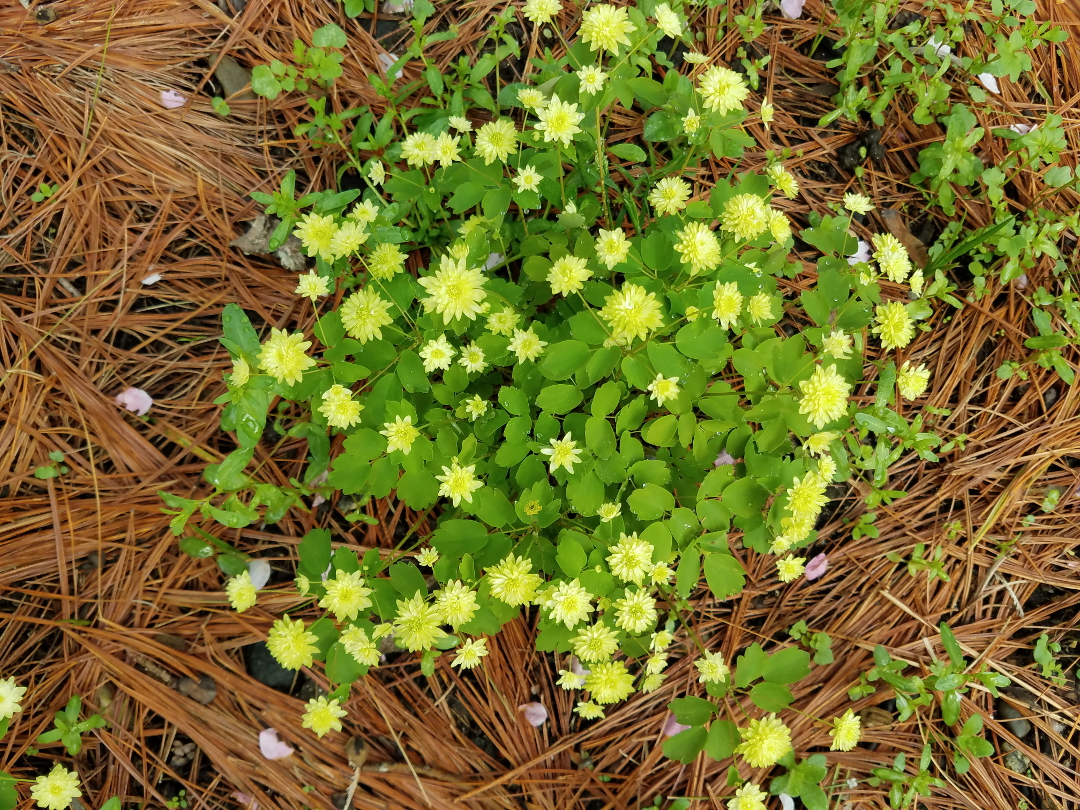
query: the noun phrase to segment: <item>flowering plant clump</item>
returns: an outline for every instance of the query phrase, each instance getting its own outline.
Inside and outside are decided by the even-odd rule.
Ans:
[[[864,197],[811,220],[798,236],[820,254],[814,269],[792,258],[793,225],[783,207],[799,184],[765,143],[759,151],[743,125],[766,112],[739,72],[691,58],[677,67],[656,47],[665,36],[690,40],[681,6],[643,2],[641,6],[590,5],[564,55],[534,62],[527,82],[501,86],[496,98],[429,79],[434,99],[403,119],[362,115],[350,140],[364,189],[312,192],[297,200],[291,173],[275,195],[254,195],[298,237],[314,266],[298,280],[296,305],[312,313],[312,329],[257,332],[238,305],[225,310],[223,343],[233,359],[221,426],[235,433],[238,449],[205,474],[215,493],[202,500],[165,495],[177,535],[196,512],[233,528],[278,519],[309,497],[397,498],[414,510],[435,510],[439,524],[422,547],[390,556],[332,546],[328,529],[314,529],[299,546],[298,584],[327,614],[310,626],[284,616],[270,632],[270,650],[289,669],[325,660],[328,678],[345,686],[325,702],[310,705],[304,723],[321,735],[338,727],[348,684],[382,662],[381,649],[415,652],[429,675],[445,651],[461,671],[484,666],[493,635],[526,609],[538,616],[537,648],[559,658],[561,687],[581,692],[575,713],[584,720],[602,717],[607,707],[662,684],[678,615],[702,579],[718,600],[740,593],[747,577],[731,546],[774,557],[776,582],[799,580],[832,485],[863,476],[872,506],[889,496],[887,468],[908,448],[930,458],[938,438],[904,415],[925,390],[930,372],[902,355],[932,308],[902,246],[883,235],[863,252],[850,231],[852,210],[869,210]],[[792,749],[781,714],[794,699],[787,687],[808,672],[806,652],[750,647],[732,675],[720,652],[693,638],[689,642],[705,691],[717,698],[741,691],[765,714],[741,725],[713,718],[712,701],[680,705],[681,722],[694,727],[669,739],[668,755],[688,761],[703,750],[717,759],[737,754],[754,768],[775,764]],[[287,488],[256,481],[249,465],[273,404],[281,430],[309,442],[307,472]],[[646,115],[641,140],[609,142],[610,111],[636,107]],[[701,161],[739,159],[748,170],[706,187],[696,181]],[[858,723],[843,717],[832,728],[835,747],[846,750],[857,743]],[[526,24],[541,24],[570,8],[530,1]],[[255,592],[241,579],[228,592],[237,609],[250,608]],[[750,807],[757,787],[739,796]]]

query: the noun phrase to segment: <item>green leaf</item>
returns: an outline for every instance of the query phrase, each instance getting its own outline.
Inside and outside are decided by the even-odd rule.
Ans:
[[[740,563],[730,554],[708,553],[704,557],[703,566],[706,580],[715,597],[719,600],[741,593],[745,585],[745,573]]]
[[[588,361],[591,353],[588,345],[583,342],[575,340],[569,340],[557,343],[547,348],[540,364],[541,373],[548,379],[559,380],[567,379],[584,366]]]
[[[643,137],[645,141],[656,142],[669,141],[681,135],[683,131],[682,118],[675,112],[658,111],[649,116],[644,126]]]
[[[430,384],[427,374],[423,367],[423,362],[417,353],[411,350],[407,350],[400,353],[397,365],[397,375],[403,387],[410,393],[425,392],[429,390]]]
[[[794,683],[809,675],[809,654],[799,648],[789,647],[772,654],[765,665],[763,672],[764,680],[777,684],[785,685]]]
[[[771,682],[760,682],[754,686],[749,695],[752,703],[760,709],[767,712],[780,712],[787,708],[795,699],[787,687]]]
[[[705,747],[705,754],[714,760],[720,761],[732,756],[735,749],[741,742],[741,737],[738,727],[734,722],[727,720],[716,720],[711,725]]]
[[[584,397],[580,389],[576,385],[561,384],[544,387],[536,399],[536,404],[541,410],[551,413],[566,413],[574,409],[583,401]]]
[[[319,528],[309,531],[302,539],[298,546],[298,553],[300,561],[300,572],[317,583],[329,565],[332,556],[331,535],[328,529]]]
[[[641,520],[655,520],[661,518],[664,513],[674,508],[675,502],[674,496],[668,491],[654,484],[646,484],[645,486],[632,492],[627,500],[630,507]]]
[[[587,563],[588,559],[587,553],[578,537],[585,537],[575,532],[565,531],[560,536],[557,549],[556,560],[561,570],[569,577],[575,577],[580,573]]]
[[[742,478],[733,482],[724,489],[722,496],[722,503],[734,514],[740,517],[749,517],[759,514],[769,495],[768,491],[749,478]]]
[[[439,484],[433,474],[425,470],[414,470],[404,473],[397,483],[397,495],[403,499],[408,507],[415,510],[425,509],[433,504],[438,496]]]
[[[692,547],[683,554],[679,563],[676,574],[676,590],[680,597],[685,598],[690,594],[697,584],[700,578],[701,564],[701,555],[696,548]]]
[[[224,308],[222,315],[223,337],[237,349],[242,352],[250,362],[255,362],[261,349],[259,338],[246,313],[236,303],[230,303]]]
[[[266,65],[257,65],[252,70],[251,89],[256,94],[272,100],[278,96],[282,89],[281,85],[272,72],[270,67]]]
[[[693,696],[678,698],[669,703],[667,708],[675,714],[677,722],[684,725],[701,726],[708,722],[714,715],[717,707],[710,701]]]
[[[367,671],[367,667],[360,664],[352,655],[348,653],[340,642],[334,642],[326,653],[326,676],[334,684],[351,684]]]
[[[632,144],[622,143],[609,147],[608,152],[621,159],[636,163],[641,163],[646,161],[647,157],[647,153],[639,147]]]
[[[736,658],[736,667],[734,679],[734,685],[739,688],[745,688],[753,681],[762,676],[768,657],[759,644],[755,643],[750,645],[745,652]]]
[[[392,586],[403,599],[409,599],[419,592],[422,595],[427,596],[427,587],[424,576],[414,564],[403,562],[398,562],[389,567],[389,579]]]
[[[688,764],[694,761],[705,745],[708,735],[706,729],[702,727],[695,727],[680,732],[669,738],[663,743],[662,750],[665,756],[683,764]]]
[[[341,28],[334,24],[328,24],[314,31],[312,39],[313,45],[318,48],[344,48],[347,44],[347,38],[345,33]]]
[[[483,487],[474,494],[474,502],[475,513],[484,523],[497,528],[512,523],[518,519],[513,505],[502,491],[494,487]]]
[[[196,559],[211,558],[214,554],[214,548],[212,544],[200,538],[192,537],[184,537],[178,543],[181,552]]]
[[[503,386],[499,389],[498,396],[498,400],[505,410],[516,416],[524,416],[528,415],[530,409],[528,396],[520,389],[510,386]]]
[[[489,538],[488,529],[481,523],[471,520],[444,520],[432,535],[431,544],[444,556],[458,558],[467,553],[472,554],[482,550],[487,543]]]
[[[939,623],[939,630],[944,648],[949,656],[951,663],[955,666],[963,666],[965,659],[961,648],[953,632],[946,622]]]

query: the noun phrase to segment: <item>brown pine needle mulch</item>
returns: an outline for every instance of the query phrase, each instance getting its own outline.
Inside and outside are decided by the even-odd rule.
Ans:
[[[205,0],[147,0],[138,4],[56,2],[57,20],[42,26],[17,3],[0,8],[0,418],[0,672],[31,688],[0,749],[0,768],[28,779],[69,758],[59,744],[34,744],[72,693],[109,724],[88,734],[76,760],[88,809],[111,797],[160,808],[184,790],[189,807],[328,807],[350,795],[360,808],[638,808],[659,795],[697,797],[699,806],[719,806],[730,794],[721,765],[701,758],[685,767],[660,756],[667,701],[697,689],[693,666],[677,659],[664,688],[620,706],[601,722],[579,723],[550,657],[534,652],[530,624],[519,620],[498,636],[481,676],[459,675],[442,662],[429,680],[410,659],[386,666],[354,687],[346,731],[318,741],[298,726],[303,703],[248,676],[241,649],[264,636],[274,616],[298,604],[288,580],[300,536],[317,524],[358,548],[390,547],[418,518],[391,500],[366,507],[379,525],[349,524],[335,505],[219,536],[274,565],[276,583],[242,616],[228,609],[215,565],[180,554],[155,492],[199,492],[202,467],[230,449],[215,425],[226,355],[217,342],[221,308],[235,300],[266,326],[310,326],[291,292],[296,278],[270,257],[247,256],[228,246],[257,212],[246,193],[276,187],[286,169],[297,168],[300,188],[320,188],[334,180],[334,150],[317,153],[290,134],[307,107],[298,93],[270,102],[234,99],[226,120],[213,113],[209,96],[222,93],[211,73],[225,55],[247,68],[290,52],[293,39],[335,20],[351,34],[345,71],[333,94],[337,110],[375,101],[364,77],[378,69],[382,28],[366,17],[349,22],[334,2],[249,0],[241,14]],[[964,701],[962,717],[982,711],[997,752],[960,778],[944,760],[934,766],[948,784],[922,805],[935,808],[1077,807],[1079,747],[1075,666],[1080,524],[1080,392],[1033,365],[1028,380],[995,376],[1002,361],[1027,358],[1028,298],[1038,286],[1059,289],[1045,257],[1024,288],[1014,283],[957,312],[940,305],[931,334],[921,336],[906,355],[935,372],[928,398],[937,432],[960,443],[935,465],[912,459],[897,468],[888,486],[910,495],[876,511],[878,536],[852,540],[850,526],[864,511],[859,492],[849,492],[820,537],[831,564],[824,578],[778,589],[768,559],[745,554],[750,585],[733,601],[698,600],[697,627],[729,660],[751,642],[782,643],[795,621],[831,635],[836,660],[797,685],[798,708],[825,719],[843,711],[876,643],[924,672],[941,651],[936,625],[947,620],[970,658],[1013,679],[1012,703],[1032,726],[1021,740],[988,693],[977,689]],[[824,64],[805,55],[822,8],[811,0],[803,20],[772,22],[755,47],[774,56],[764,80],[779,112],[771,131],[752,134],[791,150],[805,193],[789,210],[797,218],[840,198],[850,177],[833,169],[837,150],[858,134],[849,122],[818,131],[812,123],[830,109]],[[884,807],[883,791],[868,784],[869,771],[903,752],[916,761],[925,740],[949,734],[940,721],[900,723],[884,692],[855,704],[864,713],[865,743],[851,753],[831,754],[827,791],[842,805]],[[1064,113],[1074,166],[1080,72],[1073,44],[1039,53],[1038,78],[1057,100],[1050,108],[1031,102],[1025,86],[1005,83],[990,126]],[[878,207],[899,208],[912,231],[928,224],[909,177],[927,133],[894,112],[885,129],[886,161],[866,168]],[[497,5],[484,1],[446,5],[428,25],[460,24],[461,36],[432,52],[443,67],[475,45]],[[283,483],[302,469],[302,449],[269,433],[256,458],[266,479]],[[1013,183],[1017,210],[1035,203],[1072,211],[1078,201],[1072,191],[1044,200],[1039,177],[1025,172]],[[941,550],[947,584],[887,560],[889,551],[908,559],[917,543]],[[1063,683],[1042,677],[1031,654],[1043,632],[1062,644]],[[796,751],[803,756],[829,747],[824,725],[793,714]],[[290,758],[268,762],[259,753],[257,732],[270,726],[297,750]],[[143,420],[121,409],[112,399],[129,385],[147,390],[156,402]],[[517,706],[544,703],[551,719],[538,730],[524,722]],[[731,58],[739,42],[710,35],[702,47],[713,56]],[[43,481],[32,474],[59,451],[69,472]],[[967,200],[960,211],[972,227],[989,221],[988,208]],[[164,89],[193,99],[183,110],[166,110],[159,101]],[[1005,154],[1001,139],[980,143],[987,164]],[[1076,19],[1065,5],[1047,4],[1039,18]],[[47,202],[29,200],[41,181],[60,186]],[[348,735],[362,738],[367,758],[346,757]],[[640,132],[640,118],[628,115],[616,122],[630,138]],[[1065,494],[1052,512],[1039,507],[1051,487]],[[704,14],[710,29],[733,13],[723,6]]]

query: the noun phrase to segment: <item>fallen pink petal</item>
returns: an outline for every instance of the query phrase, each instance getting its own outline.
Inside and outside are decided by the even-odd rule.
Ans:
[[[857,252],[847,258],[849,265],[853,265],[859,263],[869,262],[871,258],[870,247],[869,243],[860,239],[857,244]]]
[[[726,450],[722,450],[714,462],[714,467],[719,467],[727,465],[734,465],[737,460],[729,454]]]
[[[548,711],[542,704],[535,702],[519,705],[518,710],[522,712],[525,720],[533,727],[538,727],[548,720]]]
[[[162,90],[160,93],[160,104],[167,109],[177,109],[183,107],[187,102],[187,98],[173,90]]]
[[[1010,130],[1020,135],[1026,135],[1037,127],[1020,123],[1009,125]]]
[[[279,738],[278,733],[275,728],[268,728],[263,730],[259,734],[259,740],[260,750],[263,756],[269,760],[275,760],[287,757],[294,753],[294,749]]]
[[[787,794],[780,793],[778,797],[780,801],[782,810],[795,810],[795,803],[793,797]]]
[[[271,572],[269,561],[257,559],[249,561],[248,568],[250,578],[255,589],[259,590],[265,586],[269,579]]]
[[[147,286],[152,285],[156,283],[162,279],[162,275],[159,273],[155,273],[145,277],[141,280],[141,284]]]
[[[144,390],[132,387],[129,387],[115,397],[116,404],[140,416],[144,415],[149,411],[153,404],[153,399]]]
[[[584,668],[579,659],[575,656],[571,656],[570,667],[571,672],[577,675],[582,676],[590,674],[591,670]]]
[[[259,806],[257,801],[247,794],[239,791],[235,791],[231,795],[244,807],[248,810],[258,810]]]
[[[682,724],[678,722],[674,714],[669,714],[665,722],[662,732],[665,737],[671,737],[687,729],[691,728],[691,726]]]
[[[781,0],[780,7],[782,14],[789,19],[797,19],[801,17],[806,0]]]
[[[812,558],[807,564],[804,571],[805,578],[812,581],[818,579],[826,573],[829,564],[826,554],[822,553]]]

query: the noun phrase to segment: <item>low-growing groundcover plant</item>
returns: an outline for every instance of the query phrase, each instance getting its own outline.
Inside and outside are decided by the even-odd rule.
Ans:
[[[573,11],[554,0],[528,0],[520,12],[529,25],[546,26],[560,12],[581,14],[564,50],[537,55],[524,82],[484,84],[497,59],[424,74],[432,96],[408,109],[382,80],[371,80],[389,101],[385,116],[360,111],[347,148],[363,189],[297,194],[291,172],[276,193],[252,195],[281,221],[274,241],[295,233],[314,264],[297,279],[296,293],[315,316],[311,333],[272,328],[261,336],[236,304],[225,311],[223,342],[232,358],[221,428],[235,434],[237,449],[205,474],[214,491],[202,500],[164,494],[178,536],[196,513],[231,528],[278,520],[309,497],[396,498],[438,517],[432,536],[387,555],[334,546],[329,530],[316,528],[300,542],[296,586],[327,613],[312,624],[283,615],[268,633],[269,650],[289,670],[323,661],[335,692],[311,700],[301,722],[319,736],[342,727],[349,684],[381,664],[389,648],[418,654],[420,671],[430,675],[443,655],[460,671],[481,668],[500,627],[526,611],[538,624],[537,647],[559,662],[559,685],[579,695],[574,712],[584,721],[604,717],[607,707],[658,688],[673,657],[691,656],[705,695],[679,698],[670,705],[684,729],[664,745],[668,756],[688,763],[699,755],[788,769],[767,790],[800,797],[809,808],[826,808],[824,753],[797,761],[784,716],[795,702],[790,686],[809,673],[810,655],[800,648],[751,646],[730,663],[696,630],[689,600],[702,578],[717,601],[740,593],[746,582],[740,555],[770,555],[777,583],[799,580],[833,485],[861,478],[870,508],[904,495],[888,488],[888,469],[907,451],[932,461],[941,442],[918,407],[931,373],[903,354],[936,303],[903,245],[888,232],[861,243],[850,232],[853,216],[873,213],[875,200],[853,191],[834,210],[814,212],[798,237],[819,254],[813,269],[791,256],[795,236],[784,205],[800,191],[780,152],[748,136],[745,123],[771,124],[773,105],[752,93],[745,76],[696,52],[689,18],[701,9],[645,0],[636,5],[589,4]],[[309,459],[303,479],[282,487],[259,481],[250,464],[271,412],[282,434],[307,440]],[[190,553],[219,556],[231,605],[242,612],[258,595],[241,554],[199,529],[181,543]],[[819,745],[846,752],[860,742],[860,718],[851,711],[821,720]],[[609,138],[611,114],[618,107],[645,114],[638,143]],[[703,162],[754,154],[761,171],[740,170],[715,183]],[[766,791],[734,775],[729,807],[762,808]],[[322,99],[313,129],[340,145],[344,117],[327,117]],[[509,8],[491,36],[508,55],[518,48],[502,31],[516,9]],[[345,42],[339,31],[316,36],[331,49]],[[872,679],[901,679],[880,660]],[[891,799],[906,805],[918,791],[896,789]],[[904,680],[897,688],[924,695],[926,687]]]

